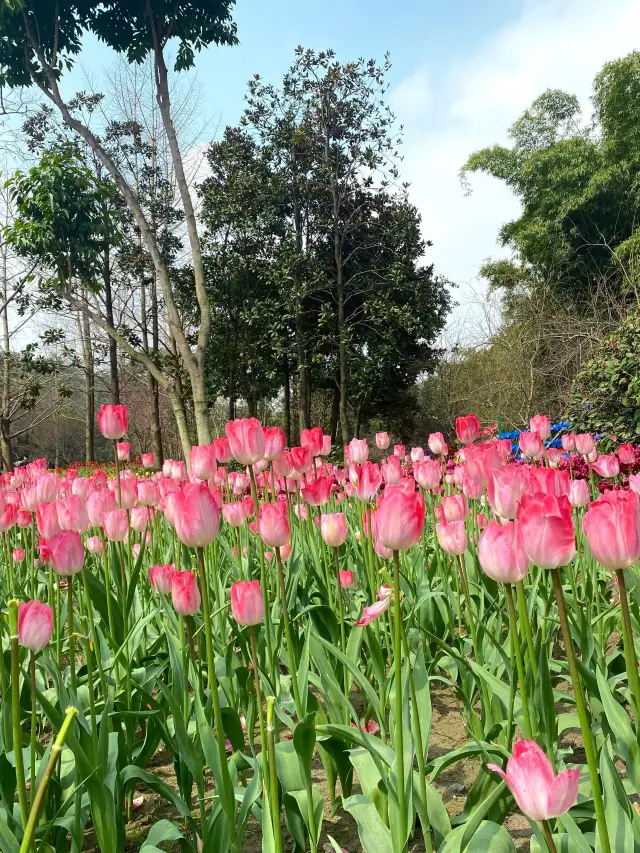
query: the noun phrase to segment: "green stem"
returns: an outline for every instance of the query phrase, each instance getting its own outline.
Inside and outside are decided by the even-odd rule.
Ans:
[[[278,781],[276,767],[274,711],[275,697],[269,695],[266,700],[267,704],[267,720],[266,724],[267,732],[267,742],[269,777],[269,797],[273,829],[275,853],[282,853],[282,842],[280,822],[280,815]]]
[[[631,622],[624,570],[617,570],[616,575],[618,582],[623,623],[623,635],[625,659],[629,686],[635,705],[635,712],[636,728],[640,731],[640,680],[638,672],[638,663],[635,650],[633,632]]]
[[[280,548],[276,546],[275,551],[277,563],[278,575],[281,598],[281,603],[289,663],[289,667],[297,716],[300,721],[304,717],[297,678],[297,662],[293,642],[289,617],[286,590],[282,562],[280,554]]]
[[[47,789],[58,759],[62,751],[68,732],[73,721],[78,714],[77,707],[68,707],[65,716],[57,737],[52,747],[46,768],[36,794],[26,827],[19,853],[29,853],[34,849],[35,833],[43,806]]]
[[[548,821],[544,819],[541,823],[544,835],[548,848],[549,853],[557,853],[557,849],[554,842],[551,829]]]
[[[28,806],[22,747],[22,737],[20,713],[20,670],[18,632],[18,601],[12,598],[8,603],[8,609],[11,649],[12,726],[14,757],[19,804],[22,822],[22,826],[26,828],[28,817]]]
[[[31,726],[30,749],[30,805],[33,807],[36,791],[35,787],[36,779],[35,765],[36,757],[37,725],[37,700],[36,677],[36,668],[35,653],[32,649],[30,652],[30,670],[31,692]]]
[[[271,611],[269,581],[266,569],[266,564],[264,554],[264,544],[261,537],[258,535],[258,545],[260,560],[260,578],[261,590],[264,603],[265,635],[266,640],[267,662],[267,672],[274,690],[277,692],[277,687],[273,646],[271,620]],[[252,466],[249,466],[249,470],[252,496],[257,517],[259,507],[257,487],[255,476]]]
[[[393,644],[395,688],[395,721],[394,746],[396,755],[397,773],[398,808],[400,820],[404,821],[406,817],[405,812],[405,783],[404,760],[403,713],[402,666],[402,631],[400,593],[400,579],[399,552],[394,549],[393,554],[394,578],[394,621]]]
[[[510,625],[514,647],[518,677],[520,688],[524,717],[523,733],[527,739],[531,739],[533,735],[533,729],[530,715],[521,647],[518,632],[518,624],[514,599],[511,584],[505,583],[505,589]]]
[[[574,648],[567,617],[562,588],[562,584],[558,569],[551,570],[554,590],[569,669],[572,681],[576,705],[580,722],[590,778],[602,853],[612,853],[607,828],[602,795],[598,773],[597,757],[591,724],[581,683],[578,672]]]
[[[528,611],[525,592],[523,582],[519,581],[516,585],[516,589],[518,608],[520,623],[523,625],[530,665],[533,673],[534,679],[537,683],[538,675],[538,664],[536,658],[534,649],[532,631]]]
[[[255,690],[256,694],[256,701],[259,725],[261,744],[261,750],[263,761],[263,774],[266,778],[266,763],[265,759],[267,755],[267,746],[265,725],[262,704],[262,697],[260,685],[260,679],[255,637],[255,630],[253,626],[249,626],[249,631]]]
[[[73,576],[69,574],[67,582],[68,604],[68,612],[67,616],[69,636],[69,661],[71,681],[71,685],[74,693],[77,694],[77,682],[75,664],[75,645],[74,630],[73,607],[73,584],[72,582]]]
[[[345,623],[344,625],[344,605],[340,580],[339,553],[338,548],[334,548],[337,591],[341,637],[341,652],[346,655]],[[345,693],[346,691],[346,668],[345,670]]]

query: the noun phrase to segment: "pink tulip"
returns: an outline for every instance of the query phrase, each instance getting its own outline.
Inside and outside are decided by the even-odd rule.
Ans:
[[[115,440],[121,439],[127,431],[128,427],[128,414],[126,405],[109,405],[103,404],[100,408],[97,418],[99,428],[103,435],[106,439]]]
[[[85,557],[84,549],[80,535],[75,531],[68,530],[57,533],[47,540],[46,545],[48,560],[56,573],[67,576],[76,574],[82,570]]]
[[[245,507],[242,501],[227,503],[222,506],[222,513],[223,517],[228,524],[233,527],[239,527],[243,524],[247,517]]]
[[[615,570],[628,568],[640,558],[640,519],[639,498],[634,492],[617,490],[603,493],[595,502],[591,503],[582,520],[583,528],[593,555],[606,569]]]
[[[640,474],[630,474],[628,479],[629,481],[629,488],[636,494],[640,495]]]
[[[102,553],[105,547],[104,543],[99,536],[92,536],[87,538],[85,543],[87,551],[91,553]]]
[[[150,469],[154,467],[155,462],[153,453],[141,453],[141,461],[142,467],[146,469]]]
[[[173,576],[178,572],[173,564],[166,565],[156,565],[149,568],[148,573],[149,581],[152,589],[165,595],[169,595],[172,591]]]
[[[570,481],[568,471],[564,470],[562,471],[549,468],[537,467],[529,469],[527,492],[533,493],[538,492],[554,495],[558,497],[568,494],[569,484]]]
[[[219,528],[219,512],[217,504],[207,485],[203,483],[188,483],[183,485],[181,491],[176,494],[173,502],[174,524],[177,536],[187,546],[196,548],[208,546],[217,536]]]
[[[330,497],[332,481],[327,476],[319,476],[318,478],[301,489],[301,495],[305,502],[312,506],[322,506],[328,503]]]
[[[115,497],[112,492],[106,489],[101,489],[93,492],[88,496],[86,503],[86,508],[89,519],[93,527],[101,527],[106,513],[116,508],[116,502]]]
[[[279,477],[283,477],[285,478],[290,476],[294,468],[293,459],[291,453],[285,450],[273,463],[273,468],[275,472]]]
[[[588,456],[595,448],[595,444],[592,435],[588,433],[584,434],[575,435],[575,445],[576,449],[581,455]]]
[[[361,618],[354,624],[358,627],[362,627],[368,625],[388,610],[392,602],[393,596],[393,591],[385,585],[377,591],[379,600],[372,605],[364,607]]]
[[[464,521],[457,521],[447,522],[446,520],[436,523],[436,532],[439,545],[446,553],[452,556],[457,556],[463,554],[467,548],[467,536]]]
[[[294,505],[293,510],[296,517],[302,521],[306,521],[308,517],[308,506],[299,503]]]
[[[148,507],[134,507],[130,512],[130,519],[131,527],[135,532],[140,533],[144,532],[146,528],[150,526],[152,517],[151,513]]]
[[[536,433],[543,442],[551,436],[551,420],[545,415],[539,414],[534,416],[530,420],[530,429],[532,433]]]
[[[413,464],[424,461],[425,456],[423,447],[412,447],[410,453],[410,457]]]
[[[323,435],[323,441],[322,450],[320,455],[325,456],[329,455],[331,453],[332,443],[330,435]]]
[[[17,505],[7,502],[1,507],[2,511],[0,513],[0,533],[8,532],[15,524],[17,519],[18,510]]]
[[[499,774],[508,787],[522,812],[531,820],[542,821],[561,816],[567,812],[577,801],[580,773],[578,769],[561,771],[555,778],[551,763],[544,752],[533,740],[521,740],[516,742],[507,763],[506,773],[496,765],[487,765],[489,769]]]
[[[393,455],[399,459],[404,458],[406,449],[404,444],[396,444],[394,446]]]
[[[548,448],[545,452],[546,457],[549,465],[554,468],[558,468],[563,457],[563,451],[559,448]]]
[[[520,525],[524,548],[531,562],[544,569],[556,569],[571,562],[576,553],[575,542],[575,534],[571,512],[571,506],[566,496],[546,495],[539,493],[523,495],[516,517]]]
[[[219,437],[214,439],[212,443],[213,443],[217,462],[223,465],[227,464],[234,458],[228,438],[224,437]]]
[[[387,485],[397,485],[401,482],[403,475],[401,464],[397,456],[394,455],[389,457],[381,469],[382,477]]]
[[[38,503],[54,502],[60,496],[61,486],[61,481],[57,475],[45,473],[38,478],[36,485],[36,494]],[[25,503],[30,509],[35,509],[35,506],[30,507]]]
[[[216,457],[215,446],[212,444],[196,445],[191,448],[190,457],[190,470],[194,477],[201,481],[206,481],[214,476],[216,469]]]
[[[22,529],[25,529],[31,526],[32,522],[32,518],[31,513],[27,510],[22,508],[18,510],[16,518],[17,526]]]
[[[341,588],[350,588],[354,586],[354,575],[353,571],[349,570],[339,570],[339,582]]]
[[[44,538],[48,539],[60,531],[60,527],[58,518],[57,507],[55,503],[39,503],[36,507],[36,518],[38,533]]]
[[[232,584],[230,592],[231,606],[233,617],[239,625],[248,626],[254,626],[260,623],[264,617],[264,604],[259,580],[239,581]]]
[[[264,460],[271,461],[278,459],[286,448],[286,439],[283,431],[278,427],[263,427],[265,443],[265,447]]]
[[[71,495],[68,497],[59,499],[55,504],[57,512],[59,526],[61,530],[75,530],[81,534],[86,532],[91,525],[87,513],[85,502],[79,497],[75,495]]]
[[[322,538],[329,547],[339,547],[346,541],[348,533],[346,519],[344,513],[340,512],[328,513],[322,515],[320,525]]]
[[[105,536],[111,541],[124,541],[127,537],[129,526],[127,512],[125,509],[118,508],[105,512],[103,520],[103,525]]]
[[[309,451],[312,457],[320,455],[323,451],[324,439],[323,431],[321,427],[317,426],[310,429],[303,430],[300,437],[300,445],[309,449]]]
[[[428,445],[429,449],[435,456],[446,455],[447,449],[447,445],[441,432],[434,433],[431,433],[428,438]]]
[[[615,454],[612,453],[600,455],[592,464],[592,468],[602,477],[611,478],[618,476],[620,469],[619,461]]]
[[[626,465],[634,465],[636,460],[635,451],[632,444],[623,444],[618,446],[617,452],[620,463]]]
[[[125,462],[129,460],[130,456],[130,442],[116,442],[116,450],[118,461]]]
[[[292,551],[292,547],[290,541],[284,544],[286,545],[281,546],[280,551],[280,556],[283,563],[287,561],[291,557]]]
[[[23,562],[25,558],[25,548],[15,548],[12,552],[12,557],[14,562],[19,563]]]
[[[391,560],[393,557],[393,551],[389,548],[382,544],[379,539],[375,538],[374,541],[374,549],[377,555],[382,559],[387,559]],[[356,531],[356,537],[358,540],[360,535],[359,531]]]
[[[502,467],[504,463],[504,455],[498,442],[489,442],[484,444],[474,445],[467,445],[464,449],[464,457],[468,475],[472,477],[475,481],[484,487],[488,485],[492,472]]]
[[[265,447],[265,440],[262,426],[258,418],[244,418],[227,422],[225,430],[233,457],[243,466],[253,465],[264,457]]]
[[[490,504],[494,513],[504,519],[515,519],[518,505],[528,483],[528,472],[525,467],[512,464],[491,472],[491,477],[488,482],[488,495]]]
[[[458,494],[442,497],[442,503],[444,518],[447,522],[462,521],[466,518],[468,510],[466,499],[464,495]]]
[[[150,480],[141,479],[137,484],[137,499],[138,503],[144,506],[155,506],[159,503],[160,497],[158,486]]]
[[[517,522],[511,521],[501,524],[495,521],[491,521],[481,534],[478,545],[478,559],[483,570],[489,577],[498,582],[505,583],[516,583],[524,578],[527,574],[529,561],[523,546],[521,533]]]
[[[376,512],[376,525],[377,537],[383,545],[394,551],[409,549],[419,541],[424,526],[425,514],[425,506],[424,499],[419,492],[406,493],[400,486],[387,486],[378,504],[378,508]]]
[[[569,433],[565,434],[561,437],[562,449],[566,452],[571,452],[575,449],[576,443],[576,438],[574,434]]]
[[[353,438],[349,444],[349,450],[351,461],[356,464],[362,464],[368,460],[369,452],[367,441],[364,439]]]
[[[194,614],[200,609],[201,597],[195,575],[189,571],[175,571],[172,577],[171,590],[173,607],[178,614],[185,616],[189,616]]]
[[[388,449],[390,442],[390,438],[387,432],[380,432],[376,434],[376,444],[379,449],[384,450]]]
[[[589,503],[591,498],[589,485],[587,480],[571,480],[569,483],[568,498],[571,506],[575,508],[585,506]]]
[[[474,442],[478,437],[480,429],[480,425],[477,416],[470,414],[465,417],[460,417],[456,418],[456,434],[459,441],[465,445]]]
[[[431,491],[439,487],[442,473],[440,463],[432,458],[421,462],[416,463],[413,468],[414,477],[421,488],[427,491]]]
[[[283,547],[289,541],[290,535],[290,528],[286,504],[276,503],[274,504],[262,503],[259,508],[258,519],[258,529],[261,537],[264,543],[273,548]]]
[[[485,513],[478,513],[476,517],[476,523],[479,529],[482,530],[486,527],[488,523],[488,519]]]
[[[290,453],[292,463],[296,471],[302,474],[310,470],[312,465],[313,457],[309,446],[292,447]]]
[[[481,499],[484,493],[484,490],[480,484],[467,475],[464,479],[462,487],[463,495],[470,500],[477,500]]]
[[[93,480],[87,477],[76,477],[72,483],[72,494],[77,496],[86,501],[88,496],[95,488],[95,484]]]
[[[522,453],[525,456],[535,460],[542,456],[544,449],[544,445],[540,436],[536,432],[521,431],[519,438],[519,446]]]
[[[53,611],[49,605],[36,600],[21,602],[18,609],[18,641],[21,646],[35,652],[44,647],[50,640],[53,632],[54,620]]]

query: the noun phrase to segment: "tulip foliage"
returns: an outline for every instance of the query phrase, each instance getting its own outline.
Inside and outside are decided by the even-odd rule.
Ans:
[[[640,818],[631,801],[640,794],[640,681],[638,671],[640,512],[635,456],[626,447],[600,464],[596,442],[566,434],[561,455],[549,452],[548,418],[533,418],[517,460],[502,440],[481,441],[478,420],[459,418],[455,443],[434,434],[423,448],[390,447],[389,435],[377,435],[377,449],[360,440],[347,445],[339,464],[319,428],[302,433],[303,445],[286,451],[280,432],[249,419],[227,423],[226,437],[193,449],[189,467],[168,461],[161,471],[129,468],[118,449],[127,427],[126,410],[103,409],[98,426],[114,443],[114,476],[51,475],[39,461],[3,476],[0,499],[4,569],[0,576],[0,850],[12,853],[82,849],[84,834],[92,831],[102,852],[120,853],[130,841],[129,824],[143,787],[167,802],[140,849],[178,840],[183,851],[241,851],[249,824],[258,825],[262,851],[339,849],[341,817],[351,816],[366,853],[405,853],[415,841],[427,851],[515,851],[504,821],[514,809],[529,819],[532,851],[634,851],[640,837]],[[443,754],[431,750],[431,690],[436,683],[456,697],[468,736],[466,745]],[[472,758],[478,769],[461,814],[451,818],[439,792],[442,779]],[[172,759],[174,774],[159,776],[154,758],[161,750]],[[573,750],[566,731],[579,729],[581,750]],[[328,815],[337,816],[337,828],[326,829]]]

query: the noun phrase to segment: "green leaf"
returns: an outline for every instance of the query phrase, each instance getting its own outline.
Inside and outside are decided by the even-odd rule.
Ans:
[[[361,844],[366,853],[390,853],[393,849],[391,833],[379,814],[374,804],[365,795],[353,795],[343,800],[344,810],[352,816],[356,823]]]
[[[183,833],[172,823],[168,820],[164,819],[157,822],[150,828],[146,839],[143,843],[140,849],[141,853],[151,847],[157,848],[159,844],[165,841],[175,841],[185,837]]]
[[[466,847],[461,846],[467,828],[464,824],[454,829],[438,852],[439,853],[485,853],[516,853],[516,847],[507,830],[503,827],[490,821],[483,821],[474,833]]]
[[[141,781],[156,793],[163,797],[170,803],[171,803],[178,813],[186,817],[191,817],[191,811],[187,805],[176,792],[156,775],[134,765],[129,765],[122,770],[121,779],[123,784],[133,779],[137,779]]]

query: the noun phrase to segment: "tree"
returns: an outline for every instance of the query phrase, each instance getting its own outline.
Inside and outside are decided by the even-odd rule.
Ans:
[[[80,1],[26,0],[1,6],[3,38],[0,44],[0,66],[3,70],[1,81],[13,86],[36,85],[59,111],[64,122],[81,136],[108,171],[132,214],[154,266],[163,295],[173,339],[190,381],[198,440],[203,443],[210,440],[204,372],[204,365],[210,330],[210,307],[205,285],[202,255],[195,213],[172,117],[165,51],[170,40],[177,39],[175,70],[193,67],[196,51],[212,43],[236,43],[235,27],[230,18],[231,0],[195,0],[177,5],[158,0],[111,0],[97,6]],[[156,96],[172,159],[190,246],[198,314],[198,329],[194,348],[180,317],[170,276],[153,231],[132,187],[102,142],[72,110],[61,94],[60,83],[63,68],[71,66],[80,50],[82,36],[91,32],[131,62],[139,62],[149,55],[153,58]],[[151,369],[147,355],[136,350],[130,354]],[[117,331],[103,321],[98,324],[120,343]],[[182,429],[183,445],[186,451],[190,440]]]

